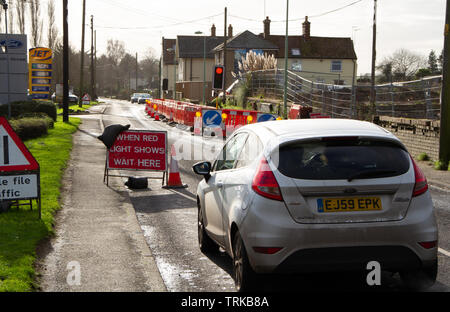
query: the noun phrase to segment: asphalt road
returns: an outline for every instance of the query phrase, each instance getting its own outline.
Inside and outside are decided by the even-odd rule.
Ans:
[[[161,180],[149,179],[149,190],[129,191],[129,195],[147,242],[153,255],[167,289],[171,291],[211,291],[230,292],[235,291],[231,276],[232,266],[231,259],[222,251],[214,255],[206,256],[200,252],[197,242],[197,213],[195,195],[198,182],[201,178],[195,175],[190,168],[198,160],[211,160],[210,156],[222,145],[219,139],[194,137],[187,130],[151,119],[144,113],[144,105],[132,104],[127,101],[105,100],[108,106],[101,117],[105,127],[112,124],[130,124],[132,129],[168,130],[169,144],[176,144],[177,156],[182,158],[178,161],[182,182],[189,186],[180,190],[166,190],[161,188]],[[359,274],[319,274],[264,277],[261,283],[261,290],[266,291],[328,291],[338,290],[391,291],[405,291],[398,274],[392,275],[386,272],[382,274],[381,286],[366,286],[366,272]],[[439,266],[437,282],[429,291],[450,291],[450,208],[449,204],[450,194],[430,187],[439,227]],[[151,177],[160,175],[154,173],[122,171],[122,175]]]

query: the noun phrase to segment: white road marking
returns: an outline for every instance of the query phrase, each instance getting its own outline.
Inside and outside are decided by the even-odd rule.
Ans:
[[[438,251],[443,254],[449,257],[450,257],[450,252],[445,250],[441,248],[438,248]]]

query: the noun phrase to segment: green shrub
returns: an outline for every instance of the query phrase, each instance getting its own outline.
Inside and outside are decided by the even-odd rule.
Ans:
[[[13,129],[22,140],[25,140],[39,137],[48,133],[48,129],[53,127],[53,120],[49,117],[42,118],[30,117],[26,117],[24,118],[16,119],[8,121]]]
[[[420,161],[426,161],[430,160],[429,156],[426,153],[422,152],[424,153],[419,154],[417,158]]]
[[[55,121],[45,113],[37,112],[35,113],[26,113],[22,114],[15,119],[32,118],[44,119],[47,122],[48,126],[49,129],[53,129]]]
[[[436,161],[434,164],[434,169],[439,170],[446,170],[448,169],[448,165],[444,164],[444,162],[440,161]]]
[[[55,121],[57,117],[56,108],[55,104],[50,102],[40,101],[20,101],[16,102],[11,102],[11,118],[17,118],[22,115],[32,113],[44,113]],[[0,116],[8,117],[8,104],[4,104],[0,106]]]

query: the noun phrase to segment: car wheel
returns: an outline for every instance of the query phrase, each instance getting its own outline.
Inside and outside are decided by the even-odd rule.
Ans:
[[[202,210],[200,206],[198,208],[198,239],[199,247],[202,253],[212,253],[217,251],[218,250],[218,246],[208,235],[206,231],[204,226]]]
[[[236,233],[233,244],[233,276],[235,283],[236,290],[239,292],[242,292],[254,290],[255,286],[256,273],[252,269],[248,259],[245,247],[241,237],[239,233]]]
[[[438,264],[436,259],[432,266],[415,270],[405,271],[400,272],[400,276],[403,282],[407,288],[416,291],[422,291],[427,289],[434,285],[437,277]]]

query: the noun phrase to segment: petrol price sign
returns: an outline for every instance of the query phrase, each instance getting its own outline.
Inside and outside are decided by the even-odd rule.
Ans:
[[[52,73],[52,50],[48,48],[34,48],[29,50],[29,86],[30,94],[33,99],[48,99],[50,96],[50,88]]]

